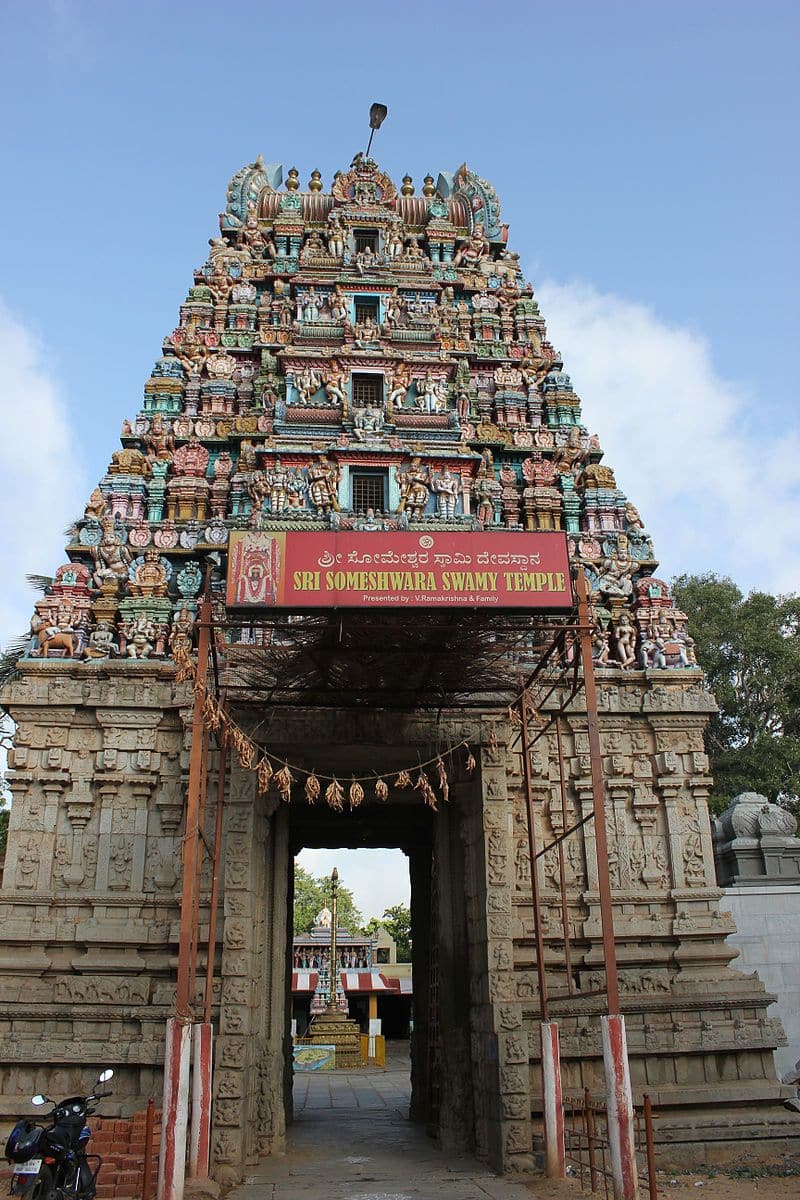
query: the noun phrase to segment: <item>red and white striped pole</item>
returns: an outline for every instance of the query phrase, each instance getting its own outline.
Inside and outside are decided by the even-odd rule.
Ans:
[[[161,1144],[159,1160],[158,1200],[182,1200],[184,1187],[191,1038],[191,1024],[185,1019],[177,1017],[168,1019],[166,1029]]]
[[[192,1038],[193,1050],[191,1129],[189,1144],[189,1178],[206,1179],[209,1173],[210,1151],[213,1034],[211,1023],[199,1022],[194,1024]]]
[[[557,1022],[540,1022],[540,1030],[543,1107],[543,1123],[546,1176],[552,1178],[562,1178],[566,1175],[564,1117],[561,1079],[559,1033]]]
[[[615,1200],[638,1200],[638,1176],[635,1152],[634,1129],[634,1117],[624,1018],[621,1014],[601,1017],[606,1090],[606,1100],[610,1154]]]

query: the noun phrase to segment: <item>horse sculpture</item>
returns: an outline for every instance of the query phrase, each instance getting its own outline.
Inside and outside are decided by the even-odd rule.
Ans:
[[[51,650],[59,650],[64,651],[64,657],[75,657],[80,638],[78,633],[71,629],[61,629],[48,623],[41,617],[36,615],[31,622],[31,632],[37,637],[41,657],[48,658]]]

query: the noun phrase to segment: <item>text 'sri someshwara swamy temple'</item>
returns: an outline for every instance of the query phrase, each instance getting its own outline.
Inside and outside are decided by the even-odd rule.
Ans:
[[[10,782],[14,797],[0,903],[2,1102],[9,1113],[33,1092],[81,1092],[87,1063],[115,1066],[117,1113],[130,1116],[161,1090],[163,1071],[186,1071],[184,1029],[205,1023],[215,1030],[210,1172],[226,1184],[241,1178],[247,1162],[281,1147],[290,1107],[291,860],[302,846],[396,846],[408,853],[412,884],[415,1020],[412,1048],[412,1116],[427,1120],[446,1146],[469,1149],[504,1172],[530,1166],[542,1123],[540,1018],[559,1024],[563,1090],[603,1089],[602,1014],[622,1009],[634,1098],[647,1089],[658,1109],[657,1136],[664,1159],[696,1160],[707,1146],[786,1137],[789,1124],[771,1055],[782,1034],[760,980],[731,968],[730,919],[719,910],[706,802],[711,786],[702,733],[713,704],[637,509],[617,484],[511,249],[494,188],[467,167],[399,186],[362,154],[325,189],[318,170],[303,190],[298,172],[255,161],[232,178],[220,224],[144,387],[144,400],[71,534],[64,564],[35,606],[31,640],[1,696],[17,727]]]

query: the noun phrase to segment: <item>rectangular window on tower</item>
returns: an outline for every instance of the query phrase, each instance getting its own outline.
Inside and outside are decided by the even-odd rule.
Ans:
[[[383,376],[379,374],[360,374],[354,373],[352,377],[352,404],[354,408],[361,408],[371,405],[382,408],[383,400]]]
[[[360,324],[369,319],[376,323],[379,323],[379,300],[377,296],[373,297],[356,296],[355,301],[355,313],[356,323]]]
[[[378,252],[378,234],[377,230],[372,229],[355,229],[354,235],[356,254],[368,250],[375,254]]]
[[[377,512],[386,511],[388,503],[387,496],[387,474],[382,471],[351,472],[352,492],[352,510],[357,513],[372,509]]]

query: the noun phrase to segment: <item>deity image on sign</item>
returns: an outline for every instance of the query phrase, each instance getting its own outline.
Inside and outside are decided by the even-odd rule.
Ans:
[[[250,532],[231,540],[228,588],[228,603],[232,605],[269,606],[278,603],[283,547],[283,536],[257,532]]]

